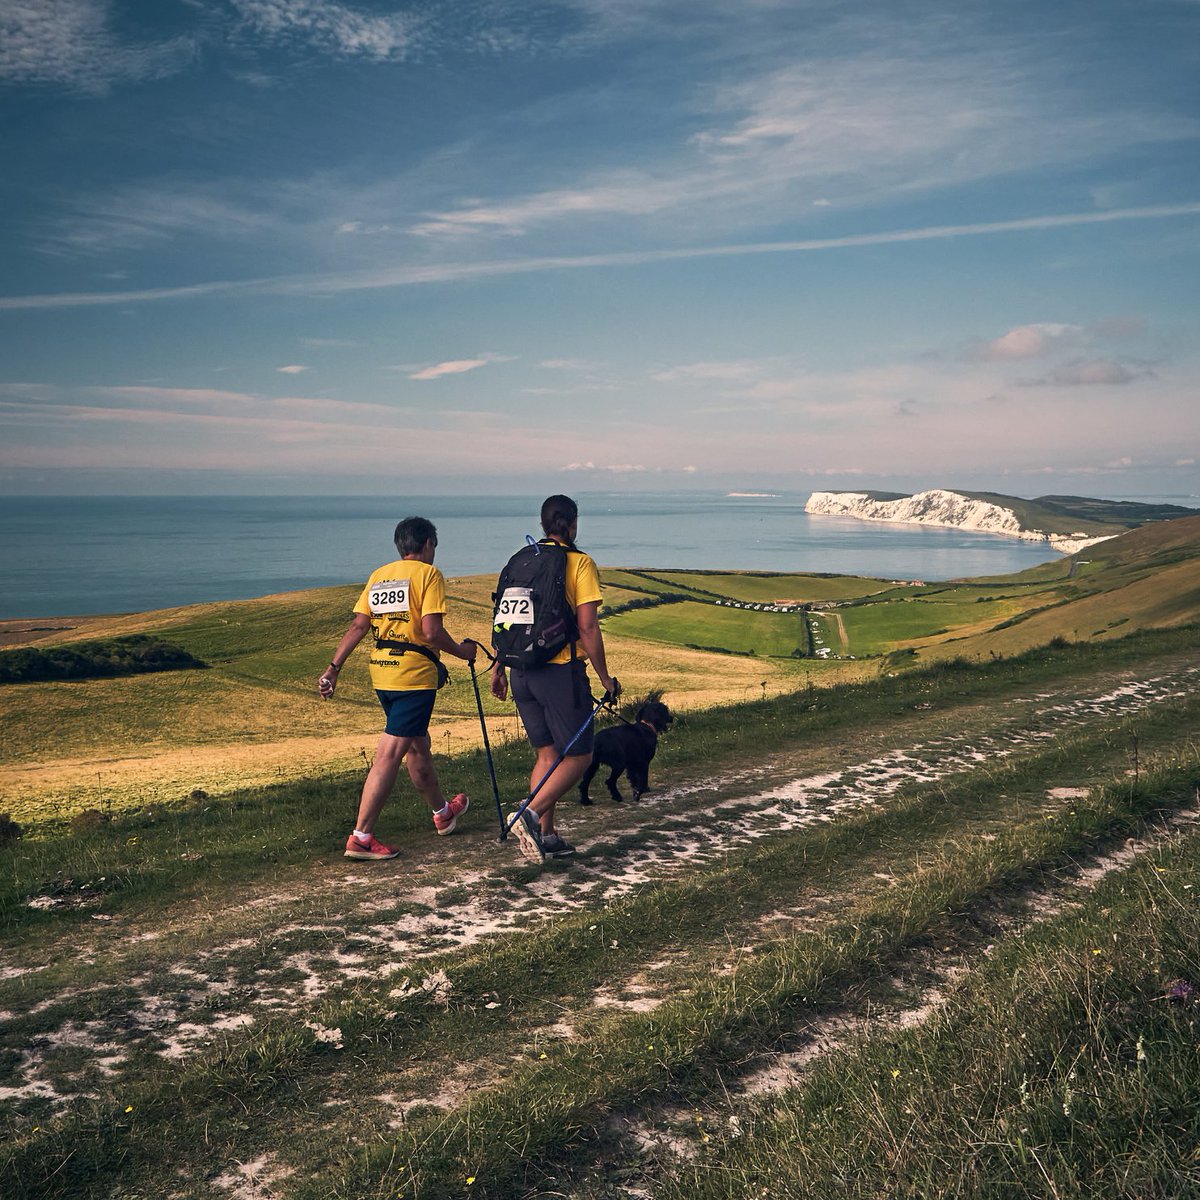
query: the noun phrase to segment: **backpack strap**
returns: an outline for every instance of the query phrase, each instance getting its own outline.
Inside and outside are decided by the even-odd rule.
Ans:
[[[429,648],[413,642],[376,639],[375,645],[376,649],[384,649],[398,651],[402,654],[412,651],[420,654],[429,659],[437,669],[437,686],[439,690],[449,682],[450,676],[448,671],[436,654]]]
[[[570,639],[570,664],[573,684],[574,700],[577,707],[581,707],[584,701],[583,692],[584,673],[574,670],[574,665],[578,659],[577,644],[578,624],[572,611],[572,624],[575,636]],[[550,538],[543,538],[536,544],[554,546],[561,550],[565,556],[568,551],[582,553],[573,542],[560,542]]]

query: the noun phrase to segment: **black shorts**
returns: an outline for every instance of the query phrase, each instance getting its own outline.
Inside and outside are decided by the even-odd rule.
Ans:
[[[550,665],[528,670],[513,667],[510,672],[511,692],[531,744],[536,748],[552,745],[560,754],[587,755],[592,754],[594,729],[593,708],[585,663],[581,658],[572,662]]]
[[[428,729],[437,693],[437,689],[397,690],[377,690],[376,694],[386,714],[385,732],[391,736],[420,738],[428,735]]]

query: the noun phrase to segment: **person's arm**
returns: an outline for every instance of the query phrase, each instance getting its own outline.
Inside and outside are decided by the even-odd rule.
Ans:
[[[356,613],[336,649],[329,666],[319,679],[317,685],[319,694],[325,699],[331,698],[334,694],[341,667],[371,627],[369,615]]]
[[[578,605],[576,612],[579,641],[596,672],[599,681],[606,691],[615,699],[617,687],[616,682],[608,673],[603,641],[598,614],[599,600]]]
[[[422,634],[426,642],[434,648],[453,655],[471,663],[475,660],[478,647],[475,641],[468,639],[460,643],[451,637],[445,630],[442,613],[429,613],[422,616],[421,621]]]
[[[492,665],[490,690],[497,699],[504,700],[508,698],[508,678],[503,664],[497,661]]]

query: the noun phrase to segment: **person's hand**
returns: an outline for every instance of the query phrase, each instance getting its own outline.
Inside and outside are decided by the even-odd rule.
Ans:
[[[478,651],[478,644],[474,639],[466,638],[459,644],[459,655],[464,659],[470,663],[474,663],[476,659]]]
[[[607,704],[612,705],[616,703],[620,695],[621,689],[621,685],[615,677],[607,676],[601,678],[600,682],[605,686],[605,694],[604,699]]]
[[[317,680],[317,689],[322,699],[331,699],[335,692],[339,669],[332,662],[324,674]]]
[[[497,669],[492,672],[490,689],[493,695],[500,700],[506,700],[508,696],[508,681],[506,673],[503,669]]]

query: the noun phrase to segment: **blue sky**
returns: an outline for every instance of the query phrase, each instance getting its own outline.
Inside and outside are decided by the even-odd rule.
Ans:
[[[977,487],[1022,494],[1197,495],[1200,403],[1200,4],[1195,0],[972,3],[745,0],[465,0],[411,4],[361,0],[6,0],[0,15],[0,245],[0,492],[369,492]]]

